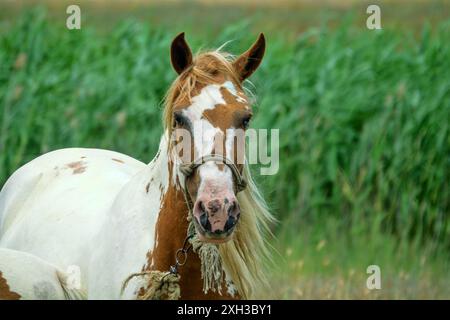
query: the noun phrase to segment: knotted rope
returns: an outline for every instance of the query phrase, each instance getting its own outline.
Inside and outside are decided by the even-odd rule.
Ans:
[[[132,274],[124,281],[122,288],[122,294],[131,279],[137,276],[145,276],[147,281],[148,285],[143,294],[138,294],[138,300],[178,300],[180,297],[180,288],[179,284],[180,276],[181,275],[170,272],[152,271],[145,271],[137,273]]]
[[[137,296],[138,300],[178,300],[180,297],[180,288],[179,284],[180,276],[178,272],[178,268],[186,263],[188,252],[192,246],[189,241],[194,235],[193,233],[189,233],[189,227],[188,230],[188,234],[185,240],[182,248],[178,249],[175,255],[175,265],[171,266],[169,271],[165,272],[154,270],[147,270],[132,274],[124,281],[121,290],[122,295],[130,280],[135,277],[140,276],[146,277],[147,288],[144,289],[144,293]]]
[[[219,250],[217,245],[200,241],[197,235],[192,238],[188,241],[191,243],[193,251],[198,254],[201,262],[201,277],[203,281],[203,291],[205,294],[210,290],[216,292],[221,293],[221,285],[222,287],[224,272],[223,274],[222,262]],[[187,219],[190,220],[189,228],[195,232],[195,227],[191,216]]]
[[[170,267],[170,270],[165,272],[154,270],[148,270],[131,274],[127,277],[122,286],[121,293],[123,293],[129,282],[136,277],[145,277],[145,282],[147,286],[144,290],[143,294],[138,293],[137,300],[176,300],[180,298],[180,276],[178,272],[179,267],[186,263],[188,251],[192,248],[193,251],[198,254],[201,262],[201,277],[203,281],[203,292],[206,294],[209,290],[216,292],[221,293],[221,288],[224,278],[221,257],[217,245],[201,242],[195,234],[191,233],[186,239],[183,248],[179,249],[176,254],[176,264]],[[195,229],[194,224],[191,220],[187,231]]]

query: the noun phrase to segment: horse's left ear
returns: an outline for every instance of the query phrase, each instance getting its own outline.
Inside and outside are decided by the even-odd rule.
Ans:
[[[171,47],[171,62],[173,67],[178,74],[180,74],[187,68],[191,65],[193,61],[192,54],[191,50],[185,39],[185,34],[182,32],[176,36],[172,42]]]
[[[245,52],[236,59],[233,64],[239,76],[241,81],[243,81],[246,79],[257,69],[261,62],[265,52],[265,48],[266,44],[265,37],[263,33],[261,33],[258,38],[256,42]]]

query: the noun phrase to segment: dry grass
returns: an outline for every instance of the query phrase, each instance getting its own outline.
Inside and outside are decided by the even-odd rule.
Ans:
[[[271,284],[272,296],[267,294],[262,294],[266,298],[274,297],[280,299],[386,299],[450,299],[450,282],[438,282],[430,275],[422,275],[418,278],[405,272],[401,272],[382,276],[382,284],[381,289],[377,289],[369,290],[366,285],[367,276],[362,269],[358,273],[352,269],[349,273],[331,276],[311,275],[278,277],[274,276],[274,279]]]

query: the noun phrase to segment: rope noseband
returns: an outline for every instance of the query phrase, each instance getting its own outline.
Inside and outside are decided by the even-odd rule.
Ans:
[[[213,155],[208,155],[197,158],[195,161],[188,163],[183,163],[179,165],[179,170],[185,177],[183,189],[183,194],[189,211],[188,215],[188,219],[192,224],[193,208],[194,205],[187,189],[186,181],[188,177],[192,175],[197,168],[209,161],[213,161],[222,163],[230,168],[234,178],[235,184],[236,194],[243,190],[247,187],[247,183],[243,176],[240,172],[235,163],[222,155],[217,154]]]
[[[247,185],[247,183],[234,162],[227,158],[222,155],[217,154],[215,155],[209,155],[203,156],[190,163],[184,163],[179,166],[180,172],[187,177],[193,174],[194,170],[209,161],[219,162],[229,167],[232,172],[236,185],[236,189],[237,193],[245,189]]]

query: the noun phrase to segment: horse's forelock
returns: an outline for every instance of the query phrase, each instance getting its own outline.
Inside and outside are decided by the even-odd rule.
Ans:
[[[215,73],[223,75],[232,80],[236,85],[240,85],[239,77],[232,63],[234,56],[228,53],[216,50],[199,53],[194,58],[192,66],[179,75],[170,87],[164,99],[164,116],[163,121],[164,127],[170,134],[173,121],[173,109],[175,104],[180,101],[186,101],[190,102],[194,91],[200,85],[204,86],[210,84],[220,84],[217,79]]]

